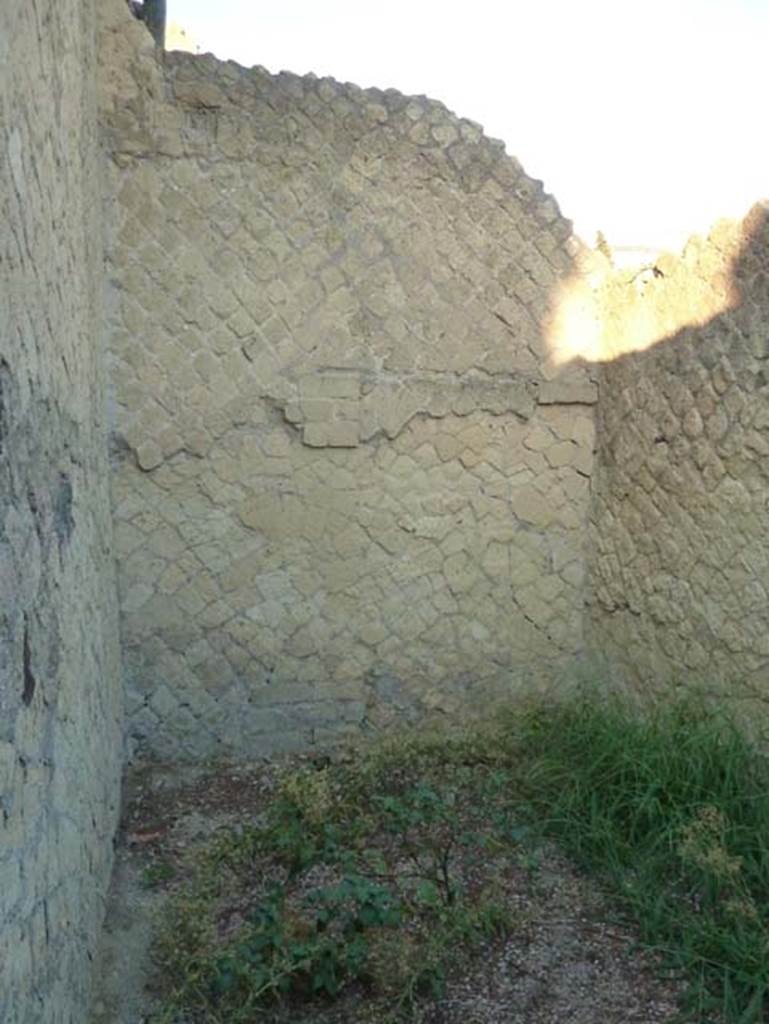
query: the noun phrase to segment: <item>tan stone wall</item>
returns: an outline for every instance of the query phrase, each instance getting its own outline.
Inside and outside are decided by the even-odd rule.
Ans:
[[[767,207],[643,271],[613,274],[596,256],[575,269],[575,246],[555,205],[500,147],[432,101],[181,56],[160,64],[154,47],[121,0],[104,0],[102,17],[102,123],[112,159],[108,186],[114,491],[130,731],[141,752],[164,757],[243,756],[306,745],[420,714],[486,708],[487,697],[570,675],[585,651],[620,681],[646,691],[675,679],[717,684],[732,696],[766,702],[769,553],[769,232]],[[90,0],[31,0],[0,11],[0,194],[0,311],[0,1018],[4,1024],[68,1024],[85,1020],[116,819],[122,739],[103,398],[103,276]],[[595,382],[575,354],[602,362],[597,474],[593,475]]]
[[[706,241],[693,240],[680,260],[666,257],[655,268],[612,276],[595,294],[606,341],[598,422],[599,443],[592,515],[590,646],[617,679],[642,691],[676,681],[716,687],[738,700],[754,696],[765,701],[769,682],[769,408],[769,206],[757,206],[743,224],[721,224]]]
[[[112,561],[102,363],[102,263],[91,4],[75,0],[26,0],[0,5],[0,359],[0,1020],[5,1024],[80,1024],[87,1019],[91,965],[103,914],[117,813],[121,750],[121,736],[116,607]]]
[[[301,746],[427,711],[482,706],[486,694],[550,679],[582,651],[583,549],[592,458],[595,385],[579,366],[556,374],[547,363],[542,328],[554,287],[572,269],[570,229],[551,198],[471,122],[458,119],[434,101],[218,63],[212,59],[169,54],[162,70],[146,49],[118,74],[108,121],[117,201],[110,258],[119,293],[111,332],[116,416],[114,491],[125,667],[132,732],[142,751],[165,757],[252,753]]]

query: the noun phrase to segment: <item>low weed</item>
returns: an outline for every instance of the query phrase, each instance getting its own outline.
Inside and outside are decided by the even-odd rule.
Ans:
[[[423,996],[437,996],[443,989],[448,964],[463,949],[467,954],[511,928],[511,917],[498,891],[496,870],[501,857],[513,857],[525,834],[510,817],[510,774],[502,767],[475,763],[466,747],[462,756],[449,743],[442,758],[426,754],[428,743],[378,748],[351,766],[315,767],[308,765],[284,773],[264,823],[221,834],[199,859],[193,885],[171,902],[155,955],[166,1000],[165,1021],[247,1023],[256,1019],[289,1020],[302,1005],[357,993],[382,1009],[378,1019],[408,1020]]]
[[[152,889],[160,887],[174,878],[176,873],[173,865],[166,861],[162,861],[151,864],[145,868],[142,874],[142,883],[145,888]]]

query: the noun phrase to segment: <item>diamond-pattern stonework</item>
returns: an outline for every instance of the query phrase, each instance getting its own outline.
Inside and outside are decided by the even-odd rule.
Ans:
[[[117,286],[111,344],[116,413],[114,494],[125,667],[132,733],[142,749],[166,757],[253,753],[301,746],[426,710],[451,711],[517,684],[543,685],[581,652],[585,529],[593,448],[595,386],[584,367],[561,370],[554,393],[542,335],[554,288],[572,269],[570,229],[553,203],[500,146],[434,101],[219,63],[212,59],[168,54],[162,71],[146,53],[136,79],[128,67],[109,116],[116,207],[110,256]]]
[[[660,340],[645,351],[617,355],[602,368],[598,464],[592,518],[591,645],[616,676],[645,690],[690,680],[715,688],[754,712],[766,699],[769,676],[769,225],[769,207],[758,205],[741,225],[722,224],[707,240],[692,241],[680,261],[668,257],[647,282],[628,281],[613,282],[603,299],[620,328],[639,322],[638,311],[643,306],[649,336]],[[722,310],[674,333],[664,329],[677,305],[689,308],[688,297],[695,294],[698,308],[713,308],[712,295],[720,293]],[[621,354],[624,340],[620,330],[613,348]],[[624,349],[634,347],[627,331]]]
[[[117,820],[123,755],[160,759],[247,758],[324,742],[428,715],[492,713],[491,699],[554,683],[554,696],[588,664],[647,699],[673,682],[717,687],[765,737],[769,656],[769,203],[649,266],[617,272],[606,247],[591,253],[575,241],[552,199],[471,122],[456,118],[435,101],[160,53],[124,0],[26,0],[0,5],[0,103],[2,223],[0,230],[0,786],[0,1019],[3,1024],[70,1024],[87,1020]],[[123,743],[123,689],[127,695],[129,744]],[[115,544],[121,608],[118,634]]]

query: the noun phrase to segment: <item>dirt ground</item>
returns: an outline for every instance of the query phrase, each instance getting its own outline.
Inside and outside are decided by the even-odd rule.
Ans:
[[[637,949],[636,938],[595,883],[581,876],[559,854],[549,850],[540,857],[536,871],[517,871],[507,895],[522,925],[514,934],[489,946],[476,962],[455,964],[442,999],[424,1005],[424,1024],[658,1024],[676,1021],[679,986],[662,978],[659,965]],[[164,900],[183,883],[188,856],[220,829],[258,820],[274,788],[275,767],[261,763],[216,769],[143,767],[130,770],[125,783],[124,810],[116,850],[115,867],[102,944],[98,987],[91,1024],[152,1024],[159,1005],[152,991],[151,945]],[[312,1019],[320,1024],[338,1019],[333,1008],[319,1006]]]

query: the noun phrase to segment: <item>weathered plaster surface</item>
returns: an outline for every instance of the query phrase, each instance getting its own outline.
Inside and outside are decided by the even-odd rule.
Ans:
[[[122,753],[116,605],[112,559],[104,403],[102,290],[103,272],[99,202],[101,183],[97,154],[93,38],[90,4],[69,0],[27,0],[0,6],[0,194],[3,198],[0,225],[0,1020],[5,1024],[81,1024],[87,1013],[93,955],[98,939],[112,859]]]

